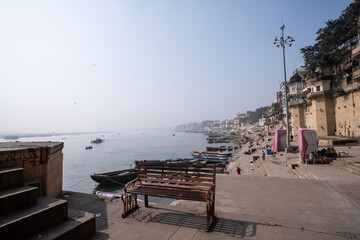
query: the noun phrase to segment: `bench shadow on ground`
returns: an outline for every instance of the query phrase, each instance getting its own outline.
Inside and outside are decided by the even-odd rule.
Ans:
[[[165,209],[153,207],[150,207],[145,210],[140,210],[134,213],[133,218],[140,222],[145,223],[157,223],[176,226],[183,227],[198,229],[206,231],[206,216],[202,215],[202,216],[190,213],[186,213],[174,210]],[[235,238],[254,237],[256,234],[258,224],[259,225],[264,225],[269,226],[269,224],[259,223],[255,222],[241,221],[231,219],[221,218],[217,218],[215,223],[213,227],[210,232],[217,232],[225,234]],[[160,210],[164,210],[167,212],[155,212],[150,210],[152,209]]]

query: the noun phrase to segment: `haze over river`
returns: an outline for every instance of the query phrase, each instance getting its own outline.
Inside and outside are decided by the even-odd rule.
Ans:
[[[158,129],[154,130],[130,130],[111,133],[81,134],[75,134],[57,135],[42,137],[21,137],[16,141],[43,141],[64,142],[63,157],[63,189],[66,190],[88,193],[92,193],[95,189],[97,185],[90,177],[91,174],[96,173],[114,171],[134,167],[133,163],[135,159],[140,160],[183,158],[189,158],[191,150],[205,150],[207,145],[206,136],[202,134],[178,132],[174,132],[168,129]],[[91,140],[98,138],[106,139],[102,144],[91,144]],[[105,189],[103,190],[119,192],[121,187],[112,189]],[[93,149],[85,150],[85,146],[93,145]],[[8,140],[0,139],[0,141],[10,141]]]

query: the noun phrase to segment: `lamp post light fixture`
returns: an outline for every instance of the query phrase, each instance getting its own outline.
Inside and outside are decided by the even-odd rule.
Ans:
[[[285,51],[285,47],[287,44],[290,48],[291,47],[293,42],[295,41],[293,37],[289,36],[288,35],[285,39],[284,37],[284,33],[285,25],[283,24],[280,28],[282,32],[281,38],[275,37],[274,44],[277,47],[282,47],[283,52],[283,56],[284,76],[284,91],[285,99],[286,119],[286,129],[287,133],[286,137],[287,141],[287,146],[290,146],[290,140],[289,121],[289,112],[288,108],[287,89],[286,70]]]

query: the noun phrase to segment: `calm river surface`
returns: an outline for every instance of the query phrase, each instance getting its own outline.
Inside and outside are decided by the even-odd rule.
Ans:
[[[64,142],[63,157],[63,189],[66,190],[88,193],[93,193],[94,190],[102,190],[97,188],[97,184],[89,176],[94,173],[106,172],[130,168],[135,159],[140,160],[179,158],[186,158],[191,157],[190,152],[193,150],[204,150],[207,145],[206,136],[202,134],[177,132],[169,130],[139,130],[137,131],[124,131],[113,133],[81,134],[67,135],[58,135],[46,137],[33,137],[19,138],[18,141],[45,141]],[[93,144],[93,149],[85,151],[85,147],[91,145],[90,141],[98,137],[105,139],[104,143],[98,144]],[[106,191],[121,192],[121,187],[112,189],[102,189]],[[1,141],[7,141],[2,138]]]

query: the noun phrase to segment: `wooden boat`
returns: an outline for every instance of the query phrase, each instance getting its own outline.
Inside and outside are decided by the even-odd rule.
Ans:
[[[211,152],[205,151],[207,152],[195,151],[194,151],[190,154],[194,157],[200,157],[204,156],[209,157],[231,157],[232,155],[232,153],[230,152],[225,153],[219,152]]]
[[[227,149],[227,147],[225,146],[221,146],[219,147],[220,151],[226,151]]]
[[[167,159],[151,160],[134,160],[135,167],[136,166],[138,166],[140,162],[171,162],[182,163],[193,164],[198,163],[199,159],[189,158],[178,158],[174,159]]]
[[[210,156],[200,156],[199,158],[201,159],[213,161],[228,161],[228,157],[224,157]]]
[[[91,149],[94,147],[92,146],[86,146],[85,148],[86,150]]]
[[[103,142],[104,140],[105,139],[97,138],[96,139],[91,141],[92,144],[99,144]]]
[[[220,150],[220,148],[218,147],[206,147],[206,148],[207,151],[211,151],[216,152]]]
[[[128,182],[136,178],[138,174],[138,170],[134,168],[130,168],[132,169],[127,169],[118,171],[102,173],[99,173],[91,175],[90,176],[94,181],[100,183],[98,184],[107,185],[124,185]]]

